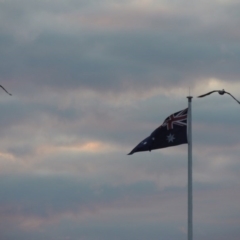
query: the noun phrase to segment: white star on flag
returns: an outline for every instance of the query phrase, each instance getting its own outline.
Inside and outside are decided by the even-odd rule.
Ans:
[[[173,134],[170,133],[167,137],[167,139],[169,143],[174,141],[175,138]]]

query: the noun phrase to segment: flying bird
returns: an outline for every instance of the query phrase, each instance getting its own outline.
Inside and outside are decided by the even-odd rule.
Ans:
[[[5,92],[11,96],[12,94],[7,91],[1,84],[0,86]]]
[[[201,98],[211,94],[215,92],[217,92],[221,95],[224,95],[225,93],[228,94],[240,104],[240,100],[239,102],[231,93],[227,92],[223,89],[224,90],[215,90],[202,95],[198,96],[198,98]]]

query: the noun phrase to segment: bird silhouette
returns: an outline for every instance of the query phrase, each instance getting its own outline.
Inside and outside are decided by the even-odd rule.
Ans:
[[[239,102],[231,93],[227,92],[223,89],[224,90],[215,90],[202,95],[198,96],[198,98],[201,98],[211,94],[215,92],[217,92],[221,95],[224,95],[225,93],[229,95],[240,104],[240,100]]]
[[[1,84],[0,86],[7,94],[11,96],[12,94],[7,91]]]

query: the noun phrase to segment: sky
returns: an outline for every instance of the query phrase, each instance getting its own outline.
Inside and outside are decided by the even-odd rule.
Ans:
[[[187,95],[192,94],[193,168],[193,240],[240,240],[240,159],[240,136],[239,132],[240,106],[231,96],[215,94],[200,99],[196,96],[217,89],[224,89],[240,100],[240,2],[236,0],[207,0],[197,1],[175,0],[33,0],[0,0],[0,82],[13,96],[8,95],[0,89],[1,128],[0,133],[0,240],[167,240],[187,240],[187,144],[164,149],[127,155],[135,146],[161,124],[167,116],[187,107]]]

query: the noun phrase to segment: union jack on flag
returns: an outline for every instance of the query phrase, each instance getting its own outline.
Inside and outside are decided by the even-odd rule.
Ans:
[[[174,125],[183,126],[187,126],[187,117],[188,109],[184,109],[184,110],[178,112],[171,115],[167,118],[165,120],[161,126],[159,127],[163,127],[167,126],[167,130],[171,130],[174,129]]]

